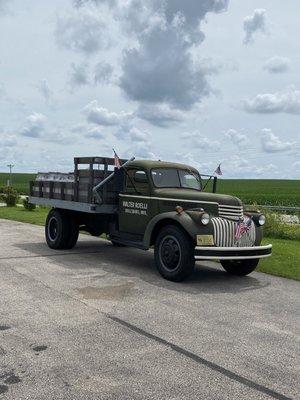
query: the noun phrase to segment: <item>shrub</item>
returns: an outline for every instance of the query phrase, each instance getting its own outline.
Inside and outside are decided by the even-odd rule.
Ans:
[[[264,227],[264,235],[275,238],[284,239],[296,240],[300,240],[300,226],[295,224],[295,225],[284,223],[280,221],[279,215],[266,209],[263,211],[266,217],[266,224]]]
[[[23,199],[23,205],[25,209],[29,211],[34,211],[32,210],[36,209],[36,205],[29,202],[29,198],[27,197]]]
[[[3,197],[5,202],[7,206],[16,206],[16,204],[18,200],[19,197],[18,192],[11,187],[9,186],[8,186],[4,188],[3,193]]]

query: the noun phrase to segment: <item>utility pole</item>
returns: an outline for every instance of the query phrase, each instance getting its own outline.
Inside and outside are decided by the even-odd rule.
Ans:
[[[8,185],[6,186],[12,186],[12,168],[15,166],[12,164],[8,164],[7,167],[9,168],[10,172],[10,177],[8,181]]]

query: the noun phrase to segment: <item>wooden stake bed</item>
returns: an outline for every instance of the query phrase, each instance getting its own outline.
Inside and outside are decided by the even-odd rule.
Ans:
[[[105,157],[76,157],[74,160],[74,166],[73,183],[70,179],[71,174],[66,174],[68,177],[67,181],[62,178],[64,174],[52,173],[44,174],[46,179],[40,178],[43,174],[39,174],[39,180],[30,182],[30,195],[29,199],[30,203],[85,212],[110,214],[116,212],[118,201],[118,193],[116,189],[114,179],[110,180],[99,190],[102,200],[102,204],[97,203],[92,189],[114,171],[111,167],[109,171],[109,166],[114,166],[114,159]],[[52,176],[58,175],[57,181],[56,179],[47,178],[47,175]],[[85,165],[85,168],[79,168],[80,165]],[[127,160],[121,160],[122,163]]]

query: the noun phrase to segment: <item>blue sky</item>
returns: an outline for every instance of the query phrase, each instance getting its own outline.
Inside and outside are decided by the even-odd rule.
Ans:
[[[82,155],[112,155],[112,146],[123,158],[131,156],[178,161],[192,164],[204,173],[211,173],[220,161],[225,178],[300,178],[300,79],[299,22],[300,3],[293,0],[282,1],[278,0],[187,0],[183,2],[179,0],[54,0],[50,2],[29,0],[0,0],[0,170],[5,172],[7,163],[15,163],[15,171],[72,170],[72,157]]]

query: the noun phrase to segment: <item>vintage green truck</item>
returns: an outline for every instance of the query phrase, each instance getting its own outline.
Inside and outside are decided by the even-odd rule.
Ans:
[[[154,247],[155,262],[159,272],[164,278],[174,281],[181,281],[192,273],[197,260],[218,260],[228,273],[236,275],[247,275],[255,269],[260,259],[271,255],[272,244],[261,246],[262,228],[265,222],[265,216],[259,212],[245,209],[241,201],[237,197],[216,193],[217,178],[200,175],[196,169],[187,165],[162,161],[142,160],[121,160],[122,164],[120,168],[114,167],[115,159],[106,157],[75,157],[74,173],[39,173],[36,180],[30,183],[30,203],[51,206],[45,225],[45,235],[48,246],[53,249],[70,249],[76,245],[79,231],[86,231],[95,236],[106,235],[114,246],[130,246],[145,250]],[[206,190],[209,186],[213,187],[210,193]]]

